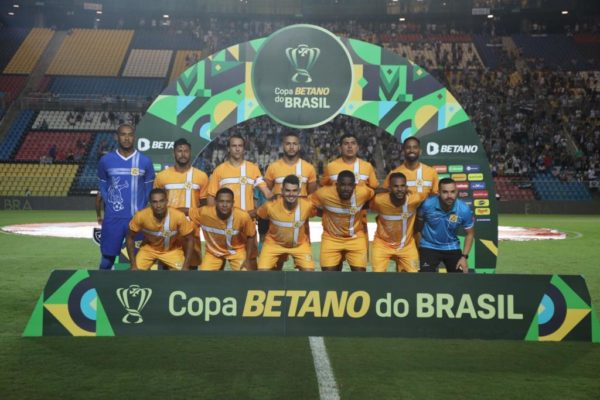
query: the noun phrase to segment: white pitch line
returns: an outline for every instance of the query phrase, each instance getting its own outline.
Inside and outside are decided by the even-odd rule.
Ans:
[[[337,384],[326,349],[323,337],[309,337],[309,341],[314,362],[315,370],[317,377],[319,389],[320,400],[339,400],[340,396],[338,390]]]

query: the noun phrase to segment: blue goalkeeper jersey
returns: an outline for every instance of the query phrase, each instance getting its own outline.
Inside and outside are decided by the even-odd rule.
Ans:
[[[474,220],[473,214],[468,205],[459,199],[456,200],[454,205],[451,210],[447,211],[443,210],[440,204],[439,196],[431,196],[420,207],[417,213],[419,219],[424,221],[423,227],[421,232],[420,247],[438,250],[460,250],[460,242],[457,236],[457,231],[461,226],[465,229],[473,228]]]
[[[105,206],[105,219],[111,219],[115,218],[122,219],[130,219],[138,211],[147,206],[149,193],[152,189],[155,173],[150,159],[137,151],[125,158],[116,151],[107,154],[100,159],[98,166],[99,185]]]

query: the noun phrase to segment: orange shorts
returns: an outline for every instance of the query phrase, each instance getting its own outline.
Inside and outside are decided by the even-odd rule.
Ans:
[[[367,256],[368,243],[363,234],[353,238],[339,238],[323,234],[322,237],[320,259],[320,265],[323,267],[336,267],[345,259],[351,267],[366,268],[368,263]]]
[[[376,239],[372,243],[371,262],[373,272],[387,272],[389,261],[394,261],[396,265],[396,270],[399,272],[403,271],[408,272],[419,272],[419,255],[416,246],[413,242],[401,249],[395,249],[385,245],[380,240]]]
[[[241,268],[242,263],[246,260],[246,252],[244,248],[240,250],[236,250],[236,253],[218,257],[207,251],[204,256],[202,262],[201,266],[198,268],[202,271],[217,271],[223,269],[226,260],[228,261],[232,270],[239,271]]]
[[[314,270],[315,267],[310,243],[305,243],[293,248],[287,248],[272,242],[264,242],[258,261],[258,270],[269,270],[274,268],[277,264],[279,260],[286,260],[288,255],[293,257],[296,268],[307,269]]]
[[[149,270],[155,262],[158,260],[171,269],[181,270],[185,259],[183,248],[177,248],[165,251],[159,251],[147,245],[142,245],[136,256],[136,263],[139,270]]]

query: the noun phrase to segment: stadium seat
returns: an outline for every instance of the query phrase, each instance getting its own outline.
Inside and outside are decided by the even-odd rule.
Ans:
[[[53,30],[42,28],[33,28],[24,40],[11,60],[4,70],[4,73],[17,74],[30,74],[48,45],[54,34]]]

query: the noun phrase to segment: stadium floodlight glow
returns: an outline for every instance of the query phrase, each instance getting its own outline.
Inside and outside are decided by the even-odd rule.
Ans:
[[[406,19],[407,18],[401,17],[399,19],[400,22],[404,22]]]
[[[96,18],[96,22],[100,22],[100,18]]]
[[[169,15],[168,14],[164,14],[163,17],[163,18],[168,19],[169,17]]]
[[[494,17],[494,15],[492,14],[490,14],[488,15],[487,16],[488,19],[493,19]]]
[[[564,10],[560,12],[562,13],[560,14],[564,15],[568,15],[570,13],[566,10]]]
[[[21,6],[18,4],[13,4],[13,8],[18,8]]]
[[[96,14],[100,15],[104,13],[100,10],[98,10],[97,9]]]
[[[9,17],[10,16],[14,16],[15,15],[14,12],[8,12]]]

